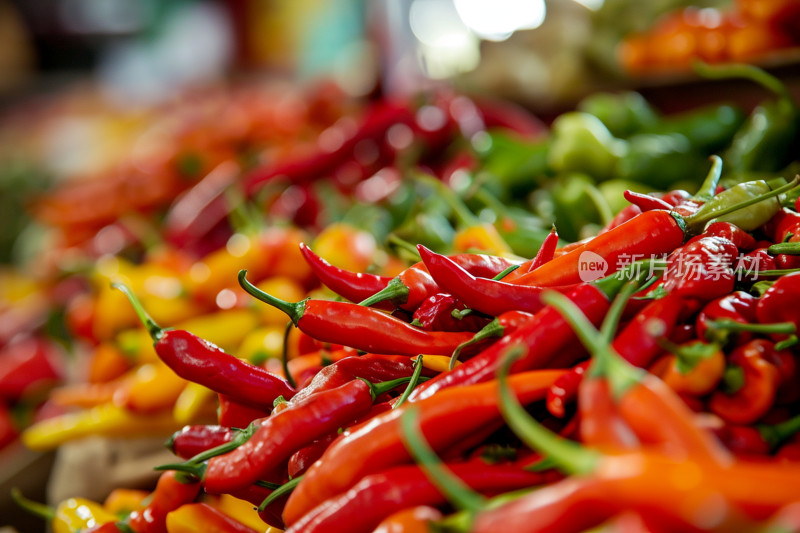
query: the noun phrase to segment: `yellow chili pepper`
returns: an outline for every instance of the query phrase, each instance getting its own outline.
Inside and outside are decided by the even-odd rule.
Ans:
[[[222,494],[212,505],[216,507],[228,516],[234,517],[243,524],[259,531],[263,530],[266,526],[262,519],[260,518],[256,509],[251,503],[227,494]]]
[[[216,409],[216,393],[205,387],[196,383],[188,382],[176,400],[173,409],[173,418],[180,424],[184,425],[201,420],[209,407],[213,402],[213,409]]]
[[[118,517],[104,508],[102,504],[83,498],[70,498],[61,502],[55,508],[25,498],[18,489],[12,489],[11,495],[15,502],[26,511],[42,518],[50,523],[53,533],[72,533],[110,522],[116,521]]]
[[[333,265],[354,272],[363,272],[373,263],[377,250],[375,238],[368,232],[343,223],[335,223],[327,226],[315,239],[311,247],[315,253]]]
[[[133,413],[122,407],[110,403],[97,406],[90,409],[65,414],[40,421],[26,429],[21,436],[22,442],[29,448],[35,451],[51,450],[66,442],[93,435],[120,437],[166,435],[178,429],[181,425],[175,421],[170,412],[149,416]]]
[[[450,360],[450,356],[428,355],[426,353],[423,357],[423,368],[439,372],[449,371]],[[456,365],[462,364],[457,360]],[[411,359],[416,360],[416,356]]]
[[[284,338],[286,327],[285,319],[282,324],[265,326],[254,330],[245,337],[239,347],[235,352],[238,357],[256,365],[260,365],[269,358],[280,358],[282,354]]]
[[[124,488],[116,488],[109,493],[102,505],[106,511],[115,515],[126,515],[133,511],[139,510],[145,507],[144,500],[150,495],[149,491]]]
[[[192,503],[183,505],[167,514],[166,519],[166,528],[168,533],[226,533],[232,530],[231,524],[239,521],[206,503]],[[242,524],[238,526],[239,530],[244,531],[249,529],[255,533],[262,530],[264,525],[263,521],[261,526],[256,530]]]
[[[133,378],[127,386],[117,391],[113,399],[114,403],[136,413],[153,413],[171,409],[187,384],[185,380],[176,375],[173,370],[160,361],[156,362],[145,364],[138,367]]]

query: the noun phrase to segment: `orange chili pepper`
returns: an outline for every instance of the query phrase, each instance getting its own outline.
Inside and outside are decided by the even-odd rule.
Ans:
[[[134,377],[122,388],[114,393],[113,402],[135,413],[154,413],[172,408],[180,394],[187,385],[187,381],[179,377],[165,364],[159,361],[142,365],[136,369]]]
[[[671,347],[673,352],[661,358],[651,366],[650,372],[659,377],[673,390],[678,393],[693,396],[703,396],[712,392],[720,381],[725,370],[725,356],[721,349],[718,345],[704,343],[700,341],[693,341],[683,345]]]
[[[134,511],[140,510],[145,506],[144,501],[150,494],[149,491],[124,488],[116,488],[109,493],[102,505],[107,511],[116,515],[129,514]]]
[[[87,381],[90,383],[99,383],[108,382],[121,376],[131,368],[132,364],[130,360],[112,343],[104,342],[94,348],[90,357],[88,364],[88,370]]]
[[[421,505],[402,510],[391,515],[381,522],[374,531],[373,533],[428,533],[430,530],[430,523],[441,519],[443,515],[438,509],[429,506]]]

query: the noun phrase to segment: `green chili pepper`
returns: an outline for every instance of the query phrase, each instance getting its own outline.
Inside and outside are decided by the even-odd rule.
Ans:
[[[706,203],[698,212],[709,214],[726,206],[738,203],[766,193],[780,185],[783,180],[779,180],[769,183],[763,180],[756,180],[739,184],[718,194]],[[752,231],[760,227],[773,217],[781,208],[780,202],[775,198],[770,198],[754,205],[747,209],[719,217],[718,221],[724,221],[732,223],[746,231]]]
[[[591,114],[580,112],[569,112],[559,116],[552,125],[552,135],[548,161],[553,170],[560,173],[578,172],[587,174],[599,180],[609,179],[614,176],[619,159],[624,156],[628,149],[626,142],[613,136],[601,120]]]
[[[686,138],[693,149],[705,154],[711,154],[728,146],[745,119],[745,114],[740,108],[725,104],[720,104],[703,107],[663,118],[660,122],[645,132],[662,135],[681,134]]]
[[[625,138],[644,130],[649,130],[657,126],[659,119],[658,113],[639,92],[626,91],[619,93],[608,93],[604,92],[592,94],[579,102],[577,106],[577,110],[593,115],[602,121],[613,136],[620,138]]]
[[[629,138],[629,149],[626,155],[619,160],[617,168],[617,178],[645,183],[654,187],[666,189],[675,183],[692,176],[701,176],[705,175],[708,160],[707,155],[696,150],[692,146],[688,138],[682,134],[675,133],[662,135],[654,134],[639,134]]]

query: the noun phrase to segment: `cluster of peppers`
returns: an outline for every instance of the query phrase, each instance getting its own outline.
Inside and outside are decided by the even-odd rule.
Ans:
[[[286,314],[296,328],[334,352],[347,347],[352,351],[299,380],[251,365],[186,330],[159,328],[127,285],[114,286],[127,295],[151,338],[159,359],[179,376],[209,388],[219,396],[218,424],[184,426],[167,444],[183,462],[165,465],[148,508],[114,519],[100,520],[86,531],[182,531],[177,518],[200,510],[199,495],[229,495],[252,503],[265,524],[292,532],[332,531],[346,524],[347,531],[583,531],[599,525],[624,525],[634,531],[758,531],[775,526],[797,531],[799,430],[797,379],[798,315],[794,307],[800,274],[795,237],[800,226],[797,207],[785,205],[800,181],[749,181],[725,190],[719,186],[723,162],[718,157],[697,194],[627,195],[636,202],[594,238],[560,247],[555,230],[529,261],[476,253],[440,255],[419,244],[420,261],[392,278],[333,266],[304,245],[299,246],[309,268],[339,299],[308,298],[292,304],[259,289],[242,269],[237,276],[243,291]],[[586,279],[581,257],[589,253],[607,263],[605,276]],[[214,522],[218,531],[249,531],[229,515]]]

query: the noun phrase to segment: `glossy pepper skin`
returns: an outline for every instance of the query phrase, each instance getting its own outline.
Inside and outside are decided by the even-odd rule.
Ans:
[[[209,459],[204,478],[204,488],[213,493],[225,493],[244,488],[263,478],[291,457],[295,451],[328,434],[338,430],[369,411],[373,402],[371,386],[364,381],[356,379],[332,390],[319,391],[296,402],[289,407],[263,420],[256,432],[248,441],[231,452]]]
[[[167,530],[171,533],[257,533],[254,529],[230,517],[219,510],[206,503],[198,502],[183,505],[167,514],[166,521]]]
[[[217,446],[231,441],[236,431],[228,427],[220,425],[188,425],[173,434],[167,442],[165,446],[177,456],[183,459],[188,459],[200,453]]]
[[[472,313],[457,318],[455,315],[466,310],[467,306],[454,295],[445,293],[437,293],[422,302],[414,312],[411,322],[426,331],[462,331],[475,332],[482,328],[491,319]]]
[[[756,306],[756,317],[760,323],[792,322],[800,328],[800,308],[797,304],[797,299],[800,294],[800,272],[782,276],[769,288],[759,300]]]
[[[184,474],[171,471],[165,471],[160,476],[150,502],[144,509],[135,511],[130,514],[127,520],[128,527],[137,533],[167,533],[166,522],[167,514],[185,504],[192,503],[201,491],[201,482],[195,478],[187,478]]]
[[[300,243],[300,249],[301,253],[308,264],[321,283],[338,295],[353,302],[359,302],[365,299],[386,287],[392,279],[391,277],[375,275],[367,273],[353,272],[334,266],[314,253],[305,243]]]
[[[668,292],[673,292],[687,298],[693,298],[706,301],[729,294],[734,288],[735,278],[732,267],[738,252],[736,245],[730,241],[720,237],[705,236],[696,240],[692,240],[668,256],[667,261],[667,267],[663,277],[664,282],[663,287]]]
[[[769,352],[774,349],[772,343],[763,339],[754,339],[745,344],[738,347],[731,353],[728,359],[729,363],[742,369],[743,375],[743,383],[736,389],[731,394],[721,390],[714,393],[709,400],[709,409],[729,423],[740,424],[750,424],[760,419],[773,406],[780,380],[780,376],[776,366],[769,361]]]
[[[495,317],[507,311],[517,310],[532,313],[538,312],[544,307],[539,298],[545,287],[520,285],[484,278],[475,277],[444,256],[435,253],[419,244],[418,250],[428,270],[441,288],[445,291],[459,298],[467,307]],[[558,287],[565,292],[571,290],[574,286]]]
[[[289,498],[284,513],[285,522],[291,526],[319,504],[348,490],[366,475],[409,462],[411,458],[401,439],[400,417],[404,409],[400,408],[380,415],[351,432],[346,432],[333,443],[325,454],[325,460],[316,462],[306,473]],[[422,429],[433,448],[440,450],[458,442],[476,429],[499,417],[496,394],[497,381],[470,386],[454,387],[440,392],[433,398],[418,402]],[[563,372],[546,370],[517,374],[508,380],[522,403],[528,403],[542,398],[547,388]]]
[[[408,355],[413,356],[423,353],[437,355],[449,355],[456,346],[470,337],[469,333],[453,332],[426,332],[379,310],[352,303],[309,299],[293,304],[281,301],[259,290],[246,280],[246,271],[240,271],[239,280],[245,290],[255,297],[286,312],[300,330],[321,341],[345,345],[371,353]]]
[[[697,336],[701,339],[711,340],[717,335],[712,328],[710,332],[708,322],[723,319],[732,320],[744,324],[755,322],[757,298],[744,291],[735,291],[706,304],[698,315],[695,324]],[[752,336],[749,332],[740,332],[738,337],[741,343],[747,340]]]
[[[288,529],[288,533],[320,533],[334,530],[343,523],[347,524],[348,531],[354,533],[370,533],[386,518],[403,509],[420,505],[436,506],[446,503],[446,499],[417,465],[403,465],[365,476],[351,489],[320,504]],[[554,478],[553,473],[528,472],[517,465],[508,464],[490,465],[480,460],[473,460],[463,463],[456,463],[449,465],[450,470],[468,486],[479,492],[499,493],[538,485]]]

